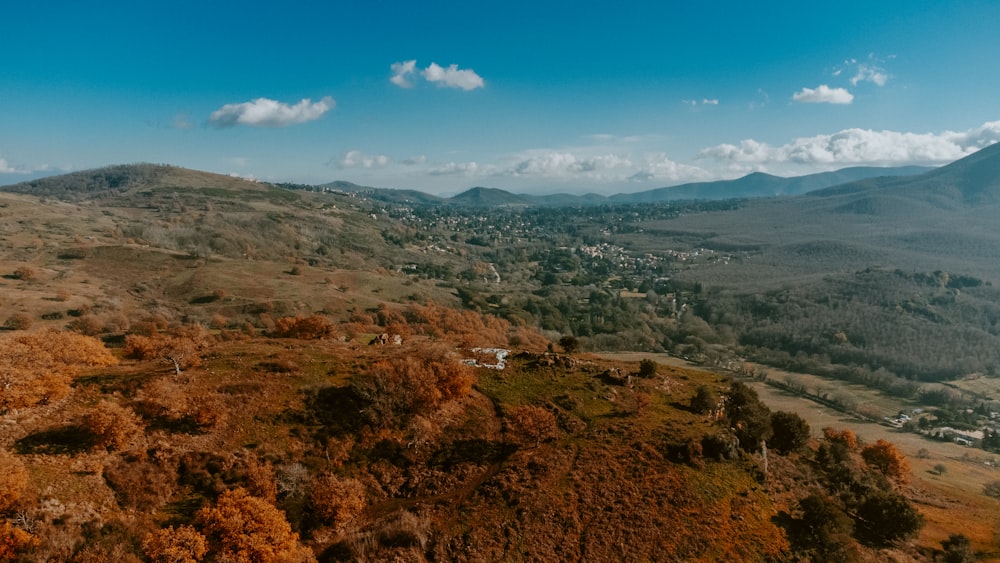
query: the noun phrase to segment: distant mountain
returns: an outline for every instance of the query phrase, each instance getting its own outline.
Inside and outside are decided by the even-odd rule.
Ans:
[[[522,206],[538,204],[537,197],[514,194],[501,189],[480,187],[475,187],[452,197],[446,201],[451,204],[474,206],[485,206],[489,207],[500,206]]]
[[[826,172],[795,177],[781,177],[759,172],[732,180],[692,183],[629,194],[617,194],[608,198],[612,201],[627,203],[650,203],[666,201],[698,199],[717,200],[739,198],[752,198],[797,195],[832,186],[874,177],[905,177],[920,174],[934,169],[929,167],[913,166],[902,167],[853,167],[831,172]]]
[[[56,198],[65,201],[75,201],[127,195],[138,191],[182,190],[213,190],[223,192],[265,192],[278,189],[268,184],[236,177],[192,170],[168,165],[142,163],[138,164],[116,165],[55,176],[51,176],[0,187],[0,191]]]
[[[401,189],[379,188],[364,186],[345,181],[333,181],[316,187],[361,195],[374,200],[397,204],[434,204],[441,203],[445,200],[440,197],[415,190]]]

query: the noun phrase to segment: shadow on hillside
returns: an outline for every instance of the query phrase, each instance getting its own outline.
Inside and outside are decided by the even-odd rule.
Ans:
[[[306,398],[307,409],[315,422],[324,426],[325,432],[332,435],[353,434],[359,431],[365,423],[365,418],[361,412],[366,405],[365,401],[360,397],[349,387],[326,387],[310,393]]]
[[[37,432],[18,440],[14,446],[18,454],[27,455],[31,454],[54,455],[66,454],[71,455],[86,452],[95,445],[95,438],[92,432],[82,425],[70,425]]]
[[[109,395],[118,393],[127,398],[134,397],[139,388],[161,374],[156,373],[126,374],[98,374],[80,377],[73,382],[73,387],[96,387],[102,394]]]
[[[434,453],[428,464],[447,470],[462,463],[492,463],[504,461],[518,449],[516,445],[508,443],[491,441],[480,439],[470,439],[468,440],[457,440]]]

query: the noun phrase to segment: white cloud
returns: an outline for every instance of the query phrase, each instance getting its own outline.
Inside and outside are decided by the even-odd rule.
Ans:
[[[422,73],[423,77],[428,81],[443,86],[458,88],[468,91],[479,88],[483,88],[485,84],[483,79],[477,73],[472,70],[466,69],[458,69],[457,65],[453,64],[446,68],[444,68],[432,62]]]
[[[419,155],[410,157],[403,160],[402,163],[407,166],[414,166],[423,164],[427,161],[427,157],[424,155]]]
[[[490,165],[483,165],[472,161],[470,162],[450,162],[441,166],[430,169],[427,173],[433,176],[465,176],[469,177],[480,176],[489,176],[494,174],[496,170],[494,166]]]
[[[497,166],[475,162],[451,162],[430,170],[428,174],[436,176],[501,177],[543,180],[557,182],[622,183],[640,181],[658,181],[668,183],[706,179],[710,177],[709,173],[698,167],[674,162],[663,153],[652,153],[637,155],[618,153],[587,154],[586,149],[574,150],[559,150],[535,149],[511,156],[505,165]]]
[[[368,169],[375,168],[381,168],[387,166],[391,160],[387,155],[369,155],[357,150],[350,150],[344,154],[337,165],[340,168],[364,168]]]
[[[411,88],[414,84],[408,79],[415,71],[416,60],[409,60],[407,61],[392,63],[391,68],[393,75],[390,79],[392,83],[402,88]]]
[[[808,88],[804,88],[800,91],[793,94],[792,99],[797,102],[808,103],[850,104],[853,100],[854,96],[850,92],[843,88],[832,88],[824,84],[815,89]]]
[[[714,105],[719,105],[719,100],[717,99],[703,99],[701,103],[704,105],[711,105],[716,106]]]
[[[700,101],[692,99],[693,100],[681,100],[682,103],[689,106],[696,107],[700,104],[701,105],[710,105],[714,106],[719,105],[719,99],[711,99],[705,98]]]
[[[276,128],[317,120],[336,105],[332,97],[327,96],[314,103],[308,98],[302,100],[294,106],[265,98],[259,98],[250,102],[227,104],[211,114],[208,121],[213,125],[221,128],[241,125]]]
[[[858,65],[857,73],[850,79],[851,86],[855,86],[860,82],[866,81],[871,82],[881,87],[885,85],[888,80],[888,76],[883,69],[876,66],[862,63]]]
[[[742,140],[738,145],[724,144],[705,149],[699,153],[699,158],[712,159],[727,165],[732,170],[751,170],[777,164],[824,165],[831,167],[854,165],[942,164],[961,158],[1000,140],[1000,121],[994,121],[964,132],[917,133],[849,128],[835,133],[794,139],[791,143],[776,147],[751,139]]]
[[[0,158],[0,173],[20,173],[22,172],[10,166],[5,158]]]

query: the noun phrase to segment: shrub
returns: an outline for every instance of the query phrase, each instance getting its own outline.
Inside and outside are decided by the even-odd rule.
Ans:
[[[5,561],[14,561],[18,553],[36,546],[39,544],[39,540],[25,531],[15,527],[6,521],[0,521],[0,560]]]
[[[178,528],[170,527],[147,534],[142,544],[143,553],[154,563],[199,563],[207,552],[207,542],[205,537],[194,528],[190,526],[179,526]]]
[[[647,378],[651,378],[657,376],[657,366],[656,362],[650,359],[644,359],[640,361],[638,373],[639,377]]]
[[[36,279],[37,275],[36,271],[33,267],[26,265],[22,265],[15,269],[12,275],[14,279],[25,281],[30,281]]]
[[[822,429],[824,436],[829,442],[841,444],[846,447],[849,451],[857,450],[858,444],[857,438],[853,431],[845,429],[839,431],[829,427],[827,427]]]
[[[558,427],[556,419],[552,412],[542,407],[526,405],[511,408],[507,411],[506,418],[509,432],[515,435],[520,443],[536,447],[544,441],[556,437],[558,432]]]
[[[243,488],[223,492],[214,506],[204,507],[196,514],[195,523],[208,541],[209,551],[216,561],[263,562],[286,562],[290,563],[315,562],[315,558],[309,550],[300,544],[298,534],[293,532],[282,511],[265,501],[250,495]]]
[[[692,397],[690,406],[694,412],[701,414],[708,414],[715,410],[718,404],[718,396],[712,389],[705,385],[700,385],[697,389],[695,395]]]
[[[114,450],[122,450],[131,444],[143,431],[141,418],[131,409],[109,401],[101,401],[92,411],[85,416],[84,425],[94,434],[96,446]]]
[[[951,534],[949,538],[941,542],[944,553],[941,559],[942,563],[973,563],[975,560],[975,556],[972,550],[969,538],[962,534]]]
[[[983,492],[988,496],[1000,498],[1000,480],[996,480],[985,484],[983,488]]]
[[[879,546],[887,546],[899,540],[908,538],[916,534],[922,525],[922,518],[913,506],[908,502],[906,498],[892,491],[873,490],[867,497],[862,500],[856,511],[858,522],[856,534],[860,540],[870,545]]]
[[[33,322],[31,317],[25,313],[14,313],[5,321],[4,328],[11,330],[27,330],[32,326]]]
[[[4,511],[13,505],[21,496],[28,484],[28,474],[22,461],[14,455],[0,448],[0,512]]]
[[[316,514],[322,521],[340,526],[350,521],[366,507],[366,492],[364,487],[357,479],[339,477],[329,473],[318,476],[313,480],[310,492],[310,500]]]
[[[334,327],[330,320],[323,316],[319,315],[312,315],[308,317],[283,317],[274,322],[273,336],[281,338],[314,339],[326,338],[333,335],[334,331]]]

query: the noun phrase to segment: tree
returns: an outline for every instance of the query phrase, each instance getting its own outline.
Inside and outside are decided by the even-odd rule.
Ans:
[[[3,449],[0,449],[0,512],[4,511],[13,505],[21,496],[28,484],[28,473],[23,463],[19,458]]]
[[[944,563],[973,563],[975,559],[969,538],[962,534],[951,534],[949,538],[941,542],[944,552],[941,561]]]
[[[795,413],[780,411],[772,414],[771,425],[774,433],[767,444],[780,453],[785,454],[799,450],[805,445],[810,436],[810,428],[808,424],[802,417]]]
[[[830,427],[826,427],[822,429],[825,439],[832,443],[842,444],[847,450],[852,451],[856,450],[858,446],[857,436],[849,429],[837,430]]]
[[[856,511],[857,521],[856,534],[861,541],[874,546],[885,546],[914,535],[919,531],[923,522],[921,516],[905,497],[895,492],[873,489],[861,502]]]
[[[352,478],[344,478],[328,473],[318,476],[313,480],[310,493],[310,500],[317,516],[322,520],[340,527],[350,521],[366,507],[366,490],[360,481]]]
[[[711,388],[705,385],[700,385],[697,389],[695,395],[692,397],[690,405],[693,411],[700,414],[708,414],[716,409],[718,405],[718,396]]]
[[[864,447],[861,452],[862,457],[867,465],[875,469],[885,476],[901,483],[905,482],[909,468],[902,453],[898,451],[894,444],[883,439],[879,439],[876,443]]]
[[[823,495],[814,493],[798,502],[802,513],[801,518],[793,520],[788,527],[788,537],[793,547],[797,552],[807,555],[814,561],[848,561],[850,556],[845,549],[850,545],[853,522],[835,502]]]
[[[559,339],[559,344],[567,354],[573,354],[578,350],[580,345],[579,341],[575,336],[567,335],[563,336]]]
[[[143,553],[154,563],[199,563],[207,552],[207,542],[205,537],[194,528],[190,526],[179,526],[176,530],[173,526],[146,534],[142,545]]]
[[[741,449],[750,452],[756,451],[762,442],[769,439],[772,433],[770,411],[759,399],[758,395],[753,389],[741,382],[732,383],[726,406],[727,417],[739,440]]]
[[[508,409],[506,416],[509,432],[515,435],[517,441],[536,447],[546,440],[555,437],[558,432],[558,426],[555,416],[548,410],[542,407],[529,405],[524,405]]]
[[[273,336],[281,338],[312,339],[321,339],[333,335],[334,331],[334,326],[326,317],[319,315],[313,315],[306,317],[283,317],[275,321],[275,326],[273,332]]]
[[[657,366],[656,362],[650,359],[644,359],[640,361],[638,373],[639,377],[647,378],[651,378],[657,376]]]
[[[117,361],[99,340],[87,336],[55,330],[48,330],[42,332],[12,337],[0,337],[0,394],[0,412],[48,403],[65,397],[70,391],[70,382],[79,369],[84,367],[114,365]]]
[[[5,561],[10,561],[14,560],[18,553],[22,551],[39,545],[39,540],[27,532],[16,527],[5,521],[0,521],[0,560]]]
[[[175,375],[180,375],[183,369],[194,367],[200,364],[199,352],[201,345],[200,338],[186,335],[176,336],[157,335],[152,337],[131,334],[126,337],[124,349],[125,355],[132,358],[142,360],[161,359],[172,365],[175,371]]]
[[[143,426],[141,418],[130,408],[121,406],[116,403],[107,400],[101,402],[84,417],[84,424],[95,436],[95,445],[113,450],[121,450],[126,448],[139,436],[143,434]]]
[[[300,544],[298,534],[294,533],[282,512],[264,500],[251,496],[243,488],[223,492],[215,505],[202,508],[195,516],[195,524],[208,541],[209,549],[215,560],[243,563],[296,563],[315,562],[315,558],[309,550]]]

